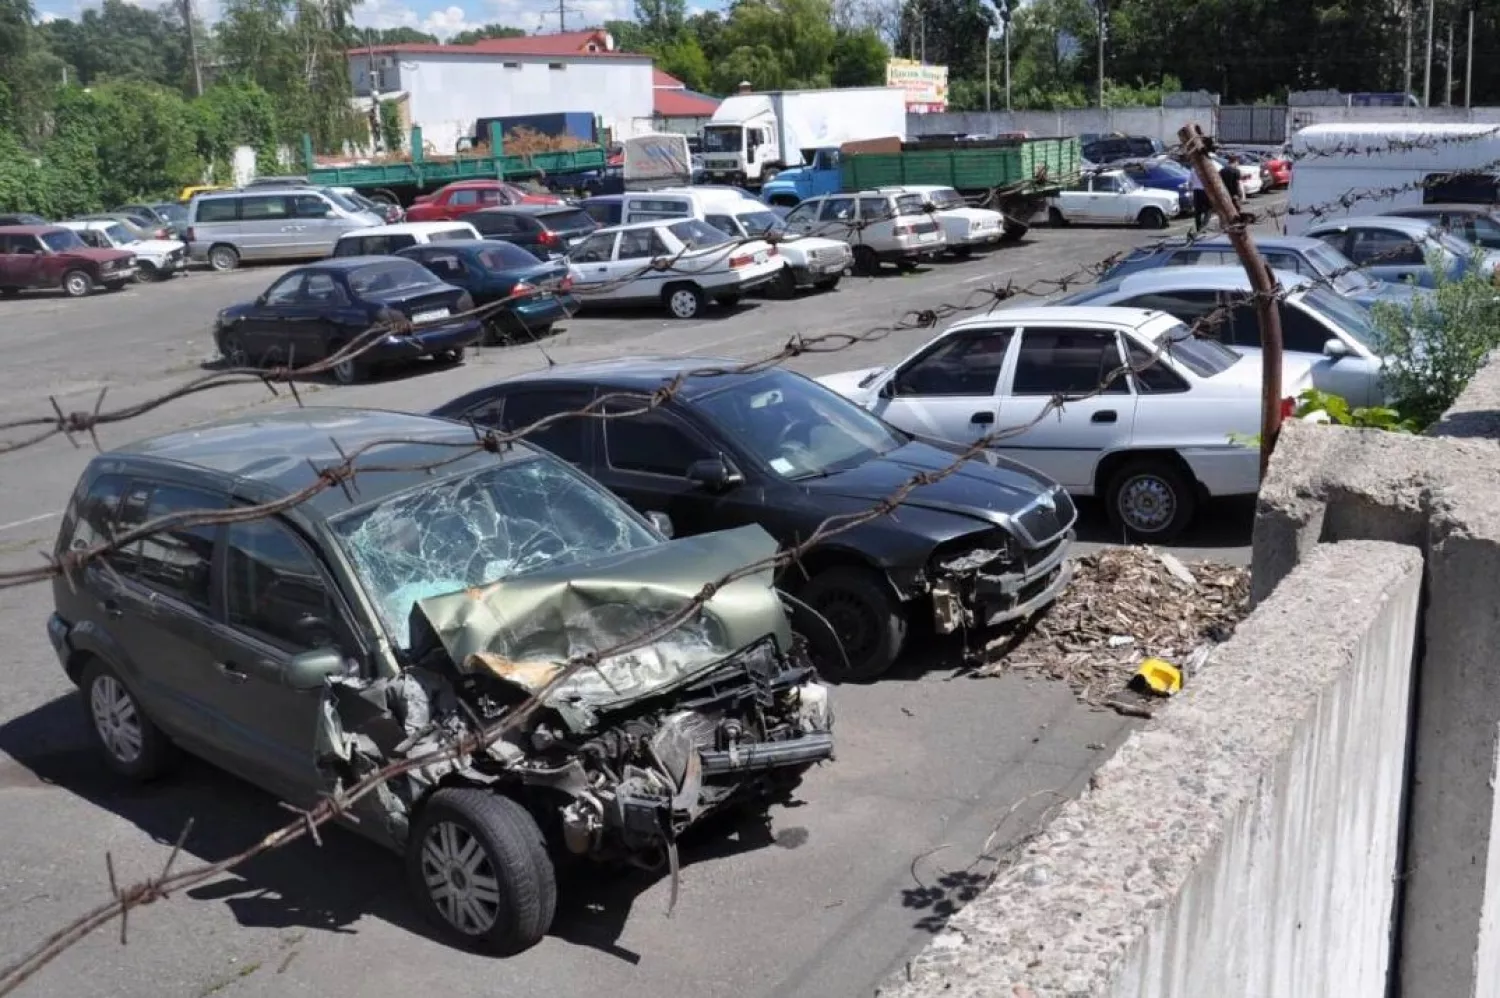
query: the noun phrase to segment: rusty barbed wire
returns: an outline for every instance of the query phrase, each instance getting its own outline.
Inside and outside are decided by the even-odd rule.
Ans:
[[[1407,138],[1391,137],[1375,143],[1339,142],[1298,151],[1289,151],[1284,157],[1294,164],[1315,159],[1349,157],[1420,151],[1434,151],[1500,136],[1500,125],[1474,132],[1449,135],[1432,135]]]

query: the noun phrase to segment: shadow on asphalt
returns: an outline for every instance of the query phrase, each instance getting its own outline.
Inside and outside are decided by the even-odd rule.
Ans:
[[[270,795],[195,758],[186,758],[177,772],[149,785],[131,784],[106,770],[87,738],[83,708],[76,694],[64,696],[0,726],[0,749],[15,761],[0,765],[0,784],[49,785],[64,789],[129,822],[163,846],[174,844],[191,821],[192,827],[173,872],[182,872],[195,862],[214,863],[235,855],[289,822],[288,815]],[[184,892],[193,900],[222,902],[242,926],[354,934],[359,920],[371,916],[446,946],[454,943],[423,918],[407,890],[401,857],[342,828],[321,829],[322,847],[304,839],[257,856],[219,878]],[[581,862],[560,871],[559,906],[550,935],[636,964],[641,956],[617,945],[638,896],[668,875]],[[679,842],[680,868],[769,847],[795,849],[807,840],[807,830],[786,824],[774,834],[766,814],[729,811],[707,820]],[[120,874],[127,883],[158,874],[158,870],[133,870]],[[802,803],[794,798],[778,806],[792,810]]]
[[[1256,499],[1251,496],[1218,499],[1199,506],[1197,515],[1186,531],[1169,545],[1160,545],[1164,550],[1189,549],[1216,550],[1248,547],[1251,541]],[[1111,528],[1102,504],[1097,500],[1080,498],[1078,502],[1079,517],[1076,529],[1078,541],[1100,544],[1123,544],[1128,542]]]

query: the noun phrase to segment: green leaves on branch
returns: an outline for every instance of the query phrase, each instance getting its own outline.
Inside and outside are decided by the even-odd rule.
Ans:
[[[1343,426],[1374,429],[1407,434],[1418,433],[1424,424],[1404,416],[1397,409],[1385,407],[1351,407],[1342,396],[1309,387],[1297,396],[1297,404],[1292,418]],[[1259,434],[1250,435],[1233,433],[1228,436],[1231,444],[1258,450],[1261,439]]]

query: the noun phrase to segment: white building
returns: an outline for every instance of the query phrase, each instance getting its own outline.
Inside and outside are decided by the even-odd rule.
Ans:
[[[594,114],[615,141],[653,130],[656,89],[650,56],[618,52],[607,32],[597,30],[518,38],[484,40],[471,45],[397,44],[355,49],[348,52],[351,79],[357,96],[370,95],[373,64],[379,93],[405,92],[410,123],[421,127],[428,155],[452,155],[462,138],[473,136],[476,120],[483,117],[586,111]]]

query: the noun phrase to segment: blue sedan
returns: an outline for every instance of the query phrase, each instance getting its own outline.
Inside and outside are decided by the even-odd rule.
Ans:
[[[1190,214],[1193,208],[1190,186],[1191,174],[1188,169],[1169,159],[1162,158],[1122,164],[1111,164],[1122,169],[1138,186],[1169,191],[1177,194],[1181,213]]]
[[[466,291],[479,306],[511,299],[487,316],[483,343],[535,340],[550,334],[553,324],[568,319],[578,310],[579,300],[569,292],[572,282],[565,258],[542,262],[525,249],[503,241],[471,240],[419,244],[401,250],[397,255],[419,263],[440,279]]]

